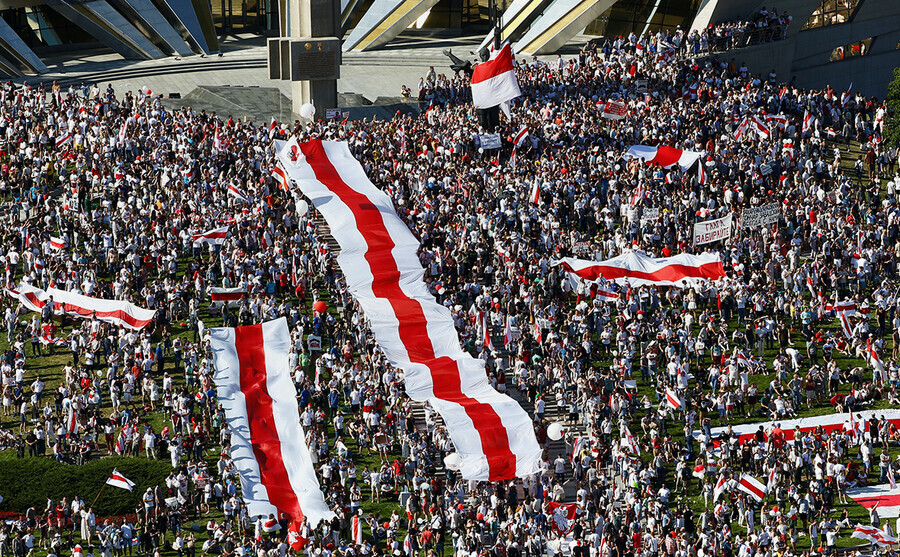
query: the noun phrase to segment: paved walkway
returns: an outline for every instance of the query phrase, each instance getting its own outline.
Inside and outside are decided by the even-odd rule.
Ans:
[[[109,50],[76,51],[74,55],[55,55],[44,59],[50,71],[44,75],[20,78],[15,81],[33,83],[58,81],[63,84],[99,83],[103,89],[110,83],[118,93],[130,90],[147,89],[166,96],[176,92],[183,98],[200,86],[216,87],[231,86],[275,88],[285,97],[272,106],[273,113],[285,114],[290,107],[290,82],[268,79],[266,39],[255,35],[238,35],[221,41],[222,51],[220,55],[180,57],[141,61],[126,60]],[[450,73],[449,60],[441,51],[449,48],[458,56],[472,60],[476,59],[472,53],[480,42],[481,35],[457,37],[416,35],[411,33],[400,37],[379,51],[359,53],[344,53],[338,88],[339,93],[363,95],[370,103],[381,97],[399,97],[402,84],[414,90],[420,78],[433,66],[438,73]],[[195,94],[190,100],[194,108],[224,109],[215,103],[209,104]],[[250,107],[245,115],[258,118],[257,111]],[[236,111],[234,116],[243,116]]]

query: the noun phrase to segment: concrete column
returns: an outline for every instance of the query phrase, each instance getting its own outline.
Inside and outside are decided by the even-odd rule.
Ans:
[[[289,20],[290,38],[329,37],[341,37],[340,24],[340,0],[287,0],[289,7]],[[319,80],[315,81],[292,81],[292,111],[297,114],[302,104],[311,103],[316,107],[316,117],[324,117],[325,109],[338,107],[337,80]]]

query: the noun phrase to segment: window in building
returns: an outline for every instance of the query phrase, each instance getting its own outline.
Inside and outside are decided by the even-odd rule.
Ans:
[[[819,7],[814,11],[801,30],[811,29],[849,22],[863,0],[823,0]]]
[[[863,56],[869,53],[873,39],[874,38],[868,38],[866,39],[838,47],[833,50],[829,61],[832,62],[838,61],[854,57]]]

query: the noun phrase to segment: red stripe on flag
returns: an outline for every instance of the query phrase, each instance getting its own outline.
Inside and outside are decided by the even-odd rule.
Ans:
[[[303,516],[299,501],[293,490],[282,456],[281,445],[275,423],[273,411],[273,402],[267,388],[266,360],[262,325],[252,325],[235,329],[234,341],[240,369],[240,387],[245,399],[250,435],[250,440],[259,469],[261,482],[266,488],[269,500],[280,512],[287,513],[293,520],[301,520]]]
[[[659,146],[653,159],[647,162],[660,164],[660,166],[666,167],[677,164],[683,152],[681,149],[674,148],[670,146]]]
[[[668,265],[656,271],[650,272],[638,271],[615,266],[594,265],[577,270],[565,262],[559,263],[568,271],[573,273],[586,280],[593,281],[601,277],[609,281],[621,278],[637,278],[654,281],[678,281],[687,277],[717,279],[724,275],[724,269],[721,262],[706,263],[695,267],[677,264]]]
[[[424,364],[428,367],[432,378],[434,397],[461,405],[479,433],[490,471],[489,476],[491,481],[516,477],[516,458],[510,449],[507,433],[500,418],[492,407],[467,396],[461,391],[460,369],[451,357],[435,357],[428,330],[428,324],[419,302],[408,297],[399,285],[400,272],[392,253],[395,245],[379,211],[366,196],[354,190],[344,182],[324,151],[321,141],[315,140],[299,145],[316,177],[341,199],[354,215],[359,231],[368,247],[365,256],[373,275],[372,290],[374,295],[389,302],[398,320],[398,333],[412,363]]]

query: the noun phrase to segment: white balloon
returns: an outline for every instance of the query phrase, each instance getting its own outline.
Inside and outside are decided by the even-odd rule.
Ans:
[[[447,469],[454,470],[459,470],[462,464],[462,460],[461,456],[457,453],[450,453],[444,457],[444,464]]]
[[[306,119],[313,119],[316,110],[314,105],[310,103],[304,103],[300,108],[299,112],[300,116]]]
[[[302,216],[307,214],[309,207],[308,203],[304,199],[300,199],[296,205],[298,213]]]
[[[548,437],[552,440],[557,440],[561,439],[564,433],[564,429],[562,424],[558,423],[552,423],[548,426],[547,431]]]

